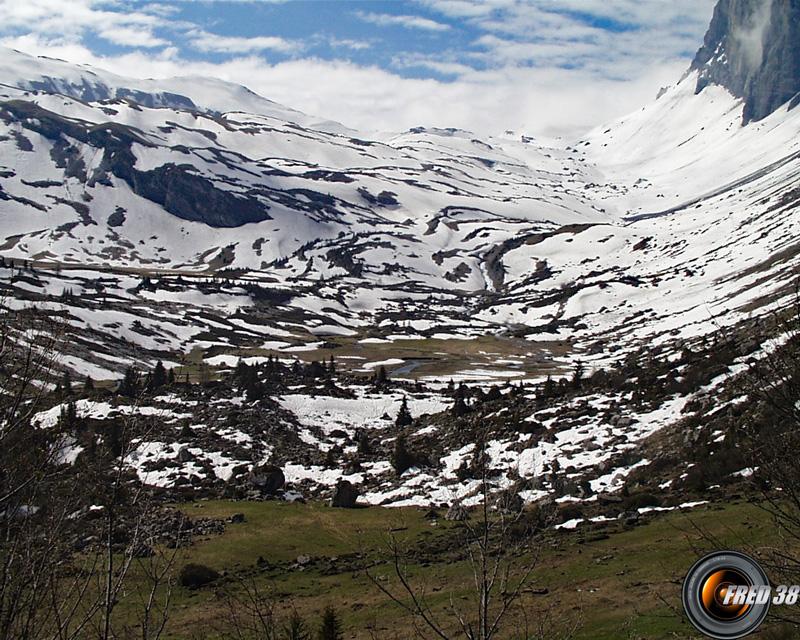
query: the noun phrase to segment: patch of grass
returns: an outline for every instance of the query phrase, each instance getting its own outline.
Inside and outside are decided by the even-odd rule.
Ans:
[[[329,508],[320,504],[209,501],[180,507],[189,514],[223,518],[238,512],[246,515],[246,522],[228,525],[225,534],[199,540],[182,555],[181,562],[199,563],[217,570],[224,576],[212,587],[193,590],[177,587],[168,638],[188,639],[190,630],[219,619],[222,603],[214,594],[219,583],[232,585],[231,576],[247,577],[273,593],[282,609],[295,608],[304,617],[314,621],[327,604],[335,605],[344,622],[347,638],[368,639],[371,625],[379,637],[414,638],[410,618],[386,600],[358,569],[354,554],[362,554],[374,562],[374,573],[391,577],[384,542],[392,534],[418,550],[441,549],[437,554],[415,555],[408,568],[414,582],[427,584],[430,605],[443,620],[451,598],[467,607],[471,577],[468,563],[459,558],[453,533],[459,525],[440,521],[435,527],[424,516],[426,510],[373,508],[349,510]],[[681,614],[680,589],[684,575],[700,555],[716,548],[701,532],[717,538],[722,545],[737,549],[776,543],[773,526],[759,509],[747,503],[739,502],[687,512],[672,512],[654,517],[641,526],[627,527],[620,523],[553,534],[542,555],[533,586],[547,590],[546,595],[527,595],[524,604],[529,612],[545,606],[556,612],[556,622],[582,617],[584,623],[577,637],[582,640],[624,640],[628,638],[698,638]],[[299,556],[309,556],[306,564],[295,563]],[[504,637],[513,638],[514,622]]]
[[[527,377],[551,374],[558,376],[570,374],[558,361],[548,359],[564,357],[571,351],[567,342],[533,342],[522,339],[493,336],[484,336],[469,340],[449,339],[432,339],[398,340],[388,343],[363,343],[358,340],[363,336],[349,337],[324,337],[325,342],[338,346],[330,348],[291,352],[291,356],[296,357],[306,362],[326,360],[332,355],[336,358],[339,369],[344,371],[362,368],[365,363],[397,358],[416,365],[412,371],[402,372],[402,377],[415,379],[429,376],[446,377],[462,371],[477,369],[501,372],[513,370]],[[287,352],[259,349],[238,350],[233,354],[241,357],[274,355],[278,357],[287,357]],[[520,362],[512,366],[496,361],[512,359]],[[387,366],[388,373],[405,365]],[[515,380],[498,374],[498,381]],[[322,339],[310,335],[308,342]]]

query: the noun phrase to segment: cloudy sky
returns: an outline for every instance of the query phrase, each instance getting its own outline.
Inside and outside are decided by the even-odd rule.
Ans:
[[[636,109],[653,98],[660,87],[677,82],[700,45],[716,0],[197,0],[132,2],[119,0],[0,0],[0,44],[26,52],[94,65],[127,76],[154,78],[199,74],[243,84],[262,95],[305,112],[362,129],[402,130],[417,125],[462,127],[486,134],[510,129],[536,135],[573,135]]]

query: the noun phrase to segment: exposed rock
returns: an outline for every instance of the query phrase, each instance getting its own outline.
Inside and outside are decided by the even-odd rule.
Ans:
[[[460,503],[453,503],[449,508],[444,518],[449,521],[464,521],[469,519],[469,512],[467,508]]]
[[[204,565],[190,563],[184,566],[181,571],[179,577],[179,581],[182,586],[192,589],[199,588],[217,580],[220,576],[218,572],[211,568]]]
[[[251,484],[265,493],[274,494],[283,488],[285,481],[285,476],[281,468],[270,464],[258,465],[253,467],[248,477]]]
[[[718,84],[729,90],[733,95],[745,99],[744,123],[762,119],[790,100],[797,97],[800,90],[800,0],[720,0],[715,9],[713,18],[702,48],[698,52],[690,69],[699,71],[697,93],[710,84]]]
[[[355,486],[347,480],[340,480],[336,485],[330,501],[330,507],[349,508],[355,508],[359,493]]]

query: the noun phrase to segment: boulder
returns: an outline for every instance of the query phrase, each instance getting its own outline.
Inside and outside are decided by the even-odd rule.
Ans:
[[[274,494],[283,488],[285,481],[285,477],[281,468],[277,466],[269,464],[255,465],[251,470],[248,477],[250,484],[265,493]]]
[[[346,480],[340,480],[336,485],[330,501],[330,506],[340,508],[354,508],[359,494],[358,490],[353,484]]]
[[[469,519],[469,512],[467,508],[460,503],[454,503],[449,507],[447,512],[444,518],[449,521],[465,521]]]
[[[524,501],[516,491],[505,491],[497,497],[496,504],[498,511],[509,514],[519,514],[524,508]]]

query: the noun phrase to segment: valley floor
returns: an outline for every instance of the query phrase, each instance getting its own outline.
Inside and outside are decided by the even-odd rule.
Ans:
[[[278,617],[294,609],[315,628],[324,607],[333,604],[344,623],[345,638],[415,638],[412,620],[373,586],[362,569],[368,565],[376,576],[392,575],[384,540],[391,534],[411,548],[408,558],[410,575],[416,585],[427,584],[435,614],[446,622],[451,593],[456,603],[469,603],[471,574],[466,561],[448,544],[460,526],[419,509],[389,509],[378,507],[350,510],[333,509],[318,503],[248,502],[208,501],[181,506],[188,515],[220,518],[242,513],[246,521],[227,525],[224,534],[199,540],[180,554],[179,563],[194,562],[210,566],[223,575],[216,583],[194,590],[176,586],[167,636],[176,640],[204,637],[227,631],[224,594],[244,579],[273,595]],[[681,614],[680,587],[687,570],[705,552],[714,549],[711,540],[742,550],[775,544],[773,527],[764,513],[741,498],[692,510],[653,515],[636,527],[619,523],[583,525],[575,530],[554,532],[547,538],[530,591],[524,598],[525,612],[532,621],[543,611],[558,612],[548,623],[550,632],[578,624],[577,639],[594,640],[698,638]],[[521,614],[515,614],[500,637],[515,638],[513,630],[519,628]],[[434,550],[418,555],[414,549]]]

